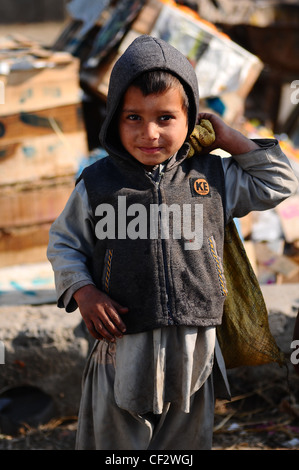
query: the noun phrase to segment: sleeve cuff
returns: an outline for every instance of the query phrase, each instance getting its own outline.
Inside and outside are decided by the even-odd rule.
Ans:
[[[67,311],[65,312],[70,313],[74,311],[78,308],[78,306],[73,296],[74,293],[79,289],[87,285],[95,285],[89,280],[83,280],[77,282],[67,289],[60,297],[58,301],[58,307],[63,308]]]

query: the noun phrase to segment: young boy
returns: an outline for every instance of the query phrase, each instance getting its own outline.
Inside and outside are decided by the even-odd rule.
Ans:
[[[221,353],[216,339],[215,328],[221,321],[226,289],[221,263],[225,225],[235,217],[243,216],[252,210],[262,210],[273,207],[296,191],[297,181],[276,140],[251,141],[214,115],[197,113],[199,99],[196,75],[188,60],[169,44],[148,36],[141,36],[134,41],[114,66],[111,76],[107,104],[107,116],[99,136],[109,156],[85,169],[64,210],[51,227],[48,256],[54,268],[59,306],[70,312],[78,307],[90,333],[97,340],[85,370],[77,437],[77,449],[134,450],[152,449],[175,450],[210,449],[212,444],[215,373],[221,371],[217,384],[229,393]],[[211,120],[216,136],[215,142],[207,151],[188,159],[188,138],[199,117]],[[220,147],[233,156],[223,159],[207,152]]]

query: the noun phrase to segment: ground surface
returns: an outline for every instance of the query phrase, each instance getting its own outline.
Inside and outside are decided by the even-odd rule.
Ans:
[[[277,372],[270,381],[267,377],[250,385],[244,381],[242,375],[237,376],[233,386],[233,398],[230,403],[218,401],[216,406],[213,450],[299,450],[299,377],[292,374],[286,379],[282,378],[281,371]],[[37,429],[23,428],[18,436],[8,436],[0,435],[0,450],[74,450],[77,421],[77,417],[53,420]]]

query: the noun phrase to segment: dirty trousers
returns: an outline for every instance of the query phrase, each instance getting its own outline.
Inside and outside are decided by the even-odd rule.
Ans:
[[[99,348],[90,357],[84,372],[82,394],[79,414],[76,446],[76,450],[204,450],[211,449],[214,414],[214,399],[212,375],[211,374],[198,391],[191,396],[189,413],[183,412],[179,406],[172,403],[165,403],[161,414],[154,413],[138,414],[122,409],[116,404],[114,392],[115,366],[113,357],[103,348]]]

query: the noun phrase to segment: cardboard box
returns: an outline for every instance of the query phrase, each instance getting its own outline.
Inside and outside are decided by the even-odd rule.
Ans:
[[[82,117],[81,100],[81,89],[79,85],[79,60],[67,52],[54,52],[43,48],[36,43],[23,37],[15,36],[0,40],[0,82],[4,84],[4,102],[0,107],[0,187],[11,184],[34,181],[45,178],[51,178],[64,175],[74,175],[78,168],[80,159],[87,155],[87,140]]]
[[[44,261],[48,242],[48,232],[52,223],[62,211],[75,185],[75,177],[82,162],[88,155],[87,137],[83,120],[81,104],[81,89],[79,85],[79,60],[66,53],[61,53],[43,49],[34,42],[19,37],[0,42],[0,83],[4,84],[4,100],[0,107],[0,265],[4,266],[20,262]]]
[[[29,112],[42,109],[76,103],[80,102],[81,98],[81,92],[79,86],[79,60],[70,55],[64,63],[49,60],[31,60],[24,58],[17,60],[13,63],[7,60],[2,60],[0,71],[0,80],[4,87],[4,103],[0,107],[0,116],[5,116],[22,112]]]
[[[75,186],[75,180],[73,176],[57,178],[37,182],[34,184],[18,184],[7,186],[0,191],[0,205],[1,209],[0,230],[8,232],[17,228],[27,227],[49,223],[55,220],[63,209],[69,197]]]

